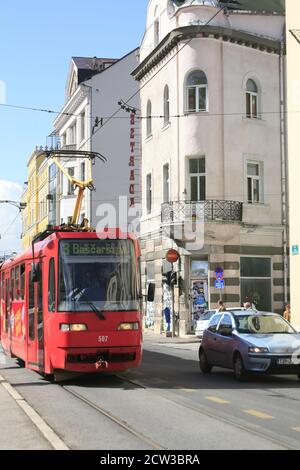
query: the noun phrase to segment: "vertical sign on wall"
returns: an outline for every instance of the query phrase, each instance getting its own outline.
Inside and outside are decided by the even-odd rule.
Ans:
[[[134,112],[131,112],[130,117],[130,153],[129,166],[130,170],[129,177],[129,207],[131,208],[136,206],[136,204],[141,202],[141,198],[140,171],[140,141],[139,139],[140,135],[139,124],[140,120],[139,119]]]
[[[136,183],[135,179],[136,177],[135,173],[136,161],[135,149],[136,145],[135,138],[135,127],[136,117],[134,113],[130,113],[130,159],[129,163],[130,171],[130,177],[129,192],[130,202],[129,206],[134,207],[136,203],[136,199],[135,198],[136,196],[135,191],[136,187]]]

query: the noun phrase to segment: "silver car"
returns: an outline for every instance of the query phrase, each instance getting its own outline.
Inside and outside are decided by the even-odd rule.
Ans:
[[[202,342],[199,349],[199,363],[202,373],[210,373],[214,365],[234,370],[235,377],[240,381],[246,380],[250,372],[261,373],[286,374],[296,374],[300,380],[300,336],[292,326],[278,314],[248,310],[244,311],[216,313],[211,319],[208,327],[204,332]]]
[[[195,333],[195,335],[202,339],[204,331],[207,328],[212,317],[216,312],[216,310],[206,310],[200,317],[196,322]],[[244,311],[245,309],[246,308],[240,307],[236,307],[230,308],[230,307],[226,310],[235,311]]]
[[[208,310],[204,312],[196,322],[195,333],[199,338],[202,338],[203,336],[204,330],[208,327],[210,320],[212,317],[216,312],[216,310]]]

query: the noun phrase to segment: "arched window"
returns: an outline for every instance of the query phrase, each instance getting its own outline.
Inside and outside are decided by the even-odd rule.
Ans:
[[[147,107],[146,116],[147,117],[146,122],[146,137],[150,137],[152,134],[152,105],[150,99],[147,103]]]
[[[258,118],[258,89],[257,85],[253,79],[248,79],[246,85],[246,114],[247,118]]]
[[[155,47],[159,44],[160,38],[160,22],[158,12],[158,6],[156,6],[154,13],[154,47]]]
[[[208,86],[206,74],[202,70],[197,70],[190,73],[187,78],[185,86],[186,90],[186,112],[199,112],[208,110]]]
[[[167,84],[164,89],[164,125],[165,125],[169,124],[170,120],[170,109],[169,92],[169,88]]]

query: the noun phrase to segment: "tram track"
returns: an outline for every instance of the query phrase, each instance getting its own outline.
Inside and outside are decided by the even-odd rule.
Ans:
[[[127,378],[123,376],[116,376],[121,380],[135,386],[135,387],[139,387],[158,397],[163,398],[171,403],[189,410],[200,415],[204,415],[209,418],[222,421],[224,423],[239,429],[243,431],[251,434],[254,436],[269,440],[272,443],[281,447],[285,447],[287,451],[288,450],[299,450],[299,445],[298,447],[291,445],[288,441],[283,442],[282,435],[280,440],[274,437],[275,436],[270,436],[270,432],[262,432],[257,429],[252,428],[240,423],[233,419],[227,416],[220,414],[214,412],[203,407],[198,407],[184,401],[183,403],[182,397],[177,399],[173,395],[172,399],[169,394],[160,393],[150,388],[146,385],[138,381],[133,380]]]
[[[222,412],[215,412],[203,405],[193,404],[183,396],[177,396],[170,387],[165,392],[154,389],[141,379],[131,378],[121,374],[114,377],[122,384],[126,383],[136,388],[144,390],[149,394],[156,397],[162,398],[172,404],[193,412],[199,414],[199,421],[204,416],[216,420],[259,438],[267,440],[271,443],[289,450],[299,450],[299,447],[288,441],[288,438],[281,435],[279,440],[274,436],[274,432],[266,428],[264,429],[254,424],[243,424],[241,418],[231,417]],[[94,397],[90,397],[82,394],[75,389],[78,385],[56,384],[63,390],[90,408],[103,416],[128,433],[146,445],[149,450],[169,450],[169,446],[164,446],[152,438],[139,431],[136,427],[125,420],[117,416],[106,408],[94,402]],[[20,395],[17,400],[23,404],[24,400]],[[88,388],[83,386],[84,392],[88,392]],[[60,445],[64,446],[65,444],[62,439]],[[4,376],[2,382],[5,381]]]
[[[168,450],[167,448],[159,444],[152,439],[148,437],[123,420],[117,417],[113,414],[110,411],[106,410],[74,390],[70,386],[64,385],[60,386],[67,392],[78,399],[82,402],[102,415],[135,437],[149,446],[151,446],[151,449],[162,450]]]

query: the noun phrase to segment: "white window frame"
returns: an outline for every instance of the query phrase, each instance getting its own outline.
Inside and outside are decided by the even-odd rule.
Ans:
[[[256,204],[263,204],[264,202],[264,182],[263,163],[259,161],[251,160],[246,160],[246,195],[247,201],[246,199],[247,204],[255,205]],[[259,195],[258,200],[254,200],[254,190],[253,181],[258,181],[259,183]],[[258,166],[258,175],[254,175],[248,174],[248,165],[254,165]],[[251,202],[249,199],[249,179],[253,180],[252,181],[251,186]]]
[[[171,188],[170,184],[171,180],[170,175],[170,162],[168,161],[164,163],[162,167],[162,199],[163,203],[169,203],[171,200]],[[167,166],[168,168],[168,178],[167,182],[168,188],[168,194],[166,199],[165,196],[166,196],[165,189],[165,171],[164,171]]]
[[[68,178],[67,181],[67,195],[70,196],[74,196],[75,194],[75,189],[74,185],[72,185]],[[67,170],[70,176],[75,177],[76,168],[74,167],[68,167]],[[71,170],[73,170],[73,174],[71,174]]]
[[[80,115],[80,136],[81,142],[85,139],[86,135],[86,114],[85,110],[83,110]]]
[[[199,69],[196,69],[191,71],[186,75],[185,82],[185,113],[197,113],[208,112],[209,108],[209,102],[208,83],[199,85],[187,85],[188,78],[194,73],[197,72],[203,72],[205,75],[207,81],[207,76],[203,70]],[[195,102],[196,106],[195,109],[189,109],[189,91],[194,89],[195,93]],[[205,108],[201,108],[199,107],[200,97],[200,91],[202,90],[205,89]]]
[[[163,102],[163,106],[164,124],[163,122],[164,127],[170,124],[170,90],[168,85],[166,84],[164,88]]]
[[[150,138],[152,135],[152,103],[150,99],[147,101],[146,116],[146,139]]]
[[[246,117],[250,119],[255,119],[259,118],[259,109],[258,111],[259,96],[258,92],[254,92],[246,91]],[[253,113],[252,108],[252,100],[255,99],[256,103],[256,114]],[[248,115],[247,108],[248,104],[248,100],[250,100],[249,107],[250,112]]]
[[[81,181],[85,181],[86,179],[86,166],[85,161],[84,161],[80,163],[80,179]]]
[[[77,121],[73,122],[69,129],[68,136],[68,144],[71,145],[76,145],[77,143],[77,127],[76,122]]]
[[[206,166],[207,162],[206,158],[203,154],[202,156],[193,157],[189,157],[187,160],[188,164],[188,172],[189,192],[189,197],[190,201],[195,202],[199,202],[204,201],[207,199],[207,177]],[[205,173],[191,173],[190,170],[190,161],[193,160],[200,160],[202,159],[206,160],[205,161]],[[191,178],[193,177],[197,177],[197,189],[198,197],[197,201],[192,200],[192,187]],[[200,181],[201,177],[205,177],[205,199],[201,200],[202,199],[199,199],[201,193],[200,190]]]
[[[249,72],[244,78],[242,88],[245,94],[246,100],[245,107],[246,105],[245,114],[246,119],[251,120],[261,120],[262,118],[261,114],[262,100],[262,90],[259,78],[258,78],[254,72]],[[247,84],[250,79],[256,85],[257,92],[254,92],[247,89]],[[256,101],[256,114],[253,114],[252,109],[252,101],[253,97]],[[250,113],[247,112],[248,100],[250,100]]]
[[[153,209],[153,177],[152,172],[148,172],[146,175],[146,182],[145,186],[146,192],[146,199],[145,197],[146,203],[146,214],[148,215],[152,213]],[[150,175],[150,187],[148,190],[148,178]],[[148,197],[149,195],[150,193],[150,198]]]

